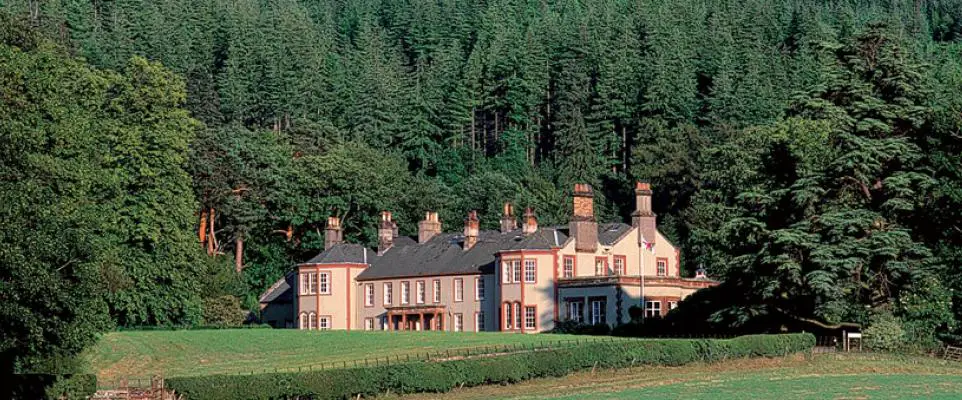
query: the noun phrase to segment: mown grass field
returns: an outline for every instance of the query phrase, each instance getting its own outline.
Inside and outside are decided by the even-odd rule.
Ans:
[[[431,394],[404,396],[402,400],[449,399],[549,399],[553,400],[586,399],[688,399],[700,400],[770,399],[785,400],[814,399],[907,400],[912,399],[962,399],[962,364],[921,357],[904,357],[881,355],[826,354],[813,357],[798,356],[782,359],[748,359],[716,364],[699,364],[681,367],[644,367],[613,371],[609,370],[575,374],[562,378],[540,379],[509,386],[490,386],[458,390],[443,395]]]
[[[90,370],[102,380],[109,380],[132,376],[162,375],[167,377],[231,373],[262,372],[276,368],[286,369],[353,361],[358,359],[391,356],[414,356],[428,352],[476,348],[482,346],[522,344],[530,345],[559,340],[592,340],[585,336],[549,335],[525,335],[490,333],[319,331],[304,331],[289,329],[238,329],[230,330],[132,331],[106,333],[86,355]]]

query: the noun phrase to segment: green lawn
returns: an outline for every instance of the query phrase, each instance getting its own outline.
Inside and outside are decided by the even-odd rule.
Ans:
[[[653,367],[575,374],[563,378],[541,379],[508,386],[491,386],[458,390],[443,395],[431,394],[404,396],[401,400],[446,399],[549,399],[553,400],[590,399],[702,399],[709,400],[764,399],[790,400],[813,399],[858,399],[871,400],[962,399],[962,364],[920,357],[900,357],[881,355],[820,355],[813,358],[795,357],[780,359],[739,360],[711,365],[699,364],[681,367]]]
[[[276,368],[298,368],[366,358],[392,356],[414,356],[420,353],[510,344],[537,344],[551,340],[590,340],[590,337],[540,334],[531,335],[488,333],[321,331],[305,331],[286,329],[239,329],[231,330],[133,331],[106,333],[86,355],[91,370],[102,380],[133,376],[162,375],[166,377],[209,374],[262,372]]]

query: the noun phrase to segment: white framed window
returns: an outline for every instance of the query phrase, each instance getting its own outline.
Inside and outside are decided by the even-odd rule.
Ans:
[[[441,281],[439,280],[434,280],[433,283],[433,302],[436,303],[440,303],[441,301]]]
[[[521,305],[516,302],[513,308],[513,316],[514,318],[513,325],[515,329],[520,329],[522,324],[522,318],[523,320]]]
[[[485,293],[484,280],[479,277],[475,277],[475,300],[480,301],[485,299]]]
[[[308,329],[313,330],[318,328],[318,321],[317,314],[313,312],[312,312],[310,313],[309,314],[309,324]]]
[[[569,321],[582,322],[583,320],[583,302],[577,301],[567,302],[566,312],[567,310],[567,318]]]
[[[530,259],[524,261],[524,282],[528,283],[532,283],[536,282],[536,273],[537,267],[536,260]]]
[[[365,330],[372,331],[375,329],[375,322],[373,318],[366,318],[365,321]]]
[[[484,315],[484,311],[480,311],[475,313],[475,332],[479,332],[484,330],[484,323],[485,322]]]
[[[606,301],[602,300],[591,300],[591,324],[607,323],[605,319],[606,306]]]
[[[504,326],[504,330],[512,330],[512,317],[511,312],[512,308],[510,303],[504,303],[503,308]]]
[[[520,282],[522,277],[521,264],[520,260],[514,260],[512,262],[513,278],[513,282],[516,283]]]
[[[383,305],[393,305],[393,283],[383,283]]]
[[[409,281],[405,281],[401,283],[401,304],[409,304],[410,302],[410,283]]]
[[[595,276],[604,276],[608,275],[608,271],[607,258],[605,257],[596,257],[595,264]]]
[[[511,283],[511,278],[513,275],[511,269],[511,263],[508,261],[503,261],[502,264],[502,282],[505,283]]]
[[[453,280],[454,284],[454,301],[459,302],[463,301],[464,290],[463,279],[461,278],[457,278]]]
[[[374,305],[375,299],[375,292],[373,284],[365,284],[365,306],[369,307]]]
[[[564,256],[563,263],[563,278],[569,278],[574,277],[575,260],[573,256]]]
[[[310,325],[309,313],[301,312],[299,318],[299,329],[309,329]]]
[[[318,319],[318,329],[323,330],[330,330],[331,328],[331,324],[330,317],[328,316],[320,316]]]
[[[320,272],[319,275],[319,294],[331,294],[331,289],[330,272]]]
[[[667,311],[669,312],[676,308],[677,308],[677,302],[675,301],[670,301],[668,302]]]
[[[426,293],[425,282],[423,281],[416,281],[417,298],[416,299],[418,304],[422,304],[425,303],[426,299]]]
[[[615,275],[626,275],[626,265],[625,267],[626,259],[624,256],[614,256],[614,271]]]
[[[312,272],[308,273],[302,273],[300,276],[300,295],[312,295],[317,294],[317,285],[318,285],[316,272]]]
[[[524,311],[524,319],[525,329],[536,329],[536,307],[532,306],[525,306]]]
[[[454,323],[453,330],[457,332],[461,332],[464,330],[463,327],[463,314],[459,313],[455,313],[457,314],[454,314]]]
[[[667,259],[662,258],[658,258],[656,262],[657,270],[657,275],[660,276],[666,276],[667,274]]]
[[[661,317],[661,301],[646,301],[646,317]]]

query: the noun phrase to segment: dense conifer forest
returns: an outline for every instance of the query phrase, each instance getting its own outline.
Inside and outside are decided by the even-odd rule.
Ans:
[[[683,269],[703,266],[735,295],[701,309],[716,323],[736,327],[773,315],[829,327],[893,322],[914,341],[955,334],[962,303],[962,7],[959,0],[874,1],[870,0],[591,0],[242,0],[74,1],[0,0],[5,25],[0,62],[0,116],[3,225],[0,262],[28,265],[59,286],[75,281],[94,287],[78,319],[83,327],[203,323],[204,309],[233,296],[241,307],[255,309],[257,295],[294,266],[323,249],[323,223],[330,214],[342,217],[347,241],[374,244],[378,211],[392,210],[404,234],[412,234],[425,210],[438,210],[446,229],[458,229],[467,210],[478,209],[483,227],[496,228],[502,202],[534,207],[542,224],[567,223],[571,185],[585,181],[596,189],[596,212],[602,220],[628,220],[634,179],[652,182],[661,230],[682,248]],[[7,354],[20,341],[3,337],[0,347]],[[64,298],[45,298],[50,308],[61,311]],[[85,272],[65,278],[69,265],[82,266]],[[87,338],[71,336],[68,354]],[[7,270],[5,280],[34,279]],[[31,79],[49,82],[38,87],[17,84]]]

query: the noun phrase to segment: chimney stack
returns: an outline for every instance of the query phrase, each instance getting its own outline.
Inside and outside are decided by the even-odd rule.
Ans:
[[[637,182],[635,187],[636,205],[636,209],[632,214],[632,225],[639,230],[639,243],[646,241],[654,245],[657,237],[656,228],[656,216],[652,211],[651,201],[652,191],[648,182]]]
[[[343,241],[343,232],[340,223],[339,217],[333,216],[328,218],[326,227],[325,228],[325,250],[329,249]]]
[[[533,210],[531,207],[526,207],[523,217],[522,233],[525,235],[530,235],[538,230],[538,222]]]
[[[598,242],[597,222],[595,220],[593,210],[593,194],[591,186],[584,183],[574,185],[573,200],[573,215],[569,225],[570,234],[575,238],[575,250],[581,252],[595,252],[597,248]]]
[[[464,232],[464,244],[463,248],[465,251],[470,249],[477,243],[479,234],[479,221],[476,210],[473,210],[469,212],[465,221]]]
[[[441,232],[441,224],[439,220],[437,212],[427,211],[425,217],[426,218],[418,223],[418,243],[425,243]]]
[[[393,245],[393,241],[396,236],[397,227],[392,218],[391,212],[387,211],[381,211],[381,219],[378,230],[378,254],[382,254],[386,251]]]
[[[513,210],[513,206],[509,203],[505,202],[504,207],[503,214],[501,220],[501,233],[506,233],[517,229],[517,224]]]

